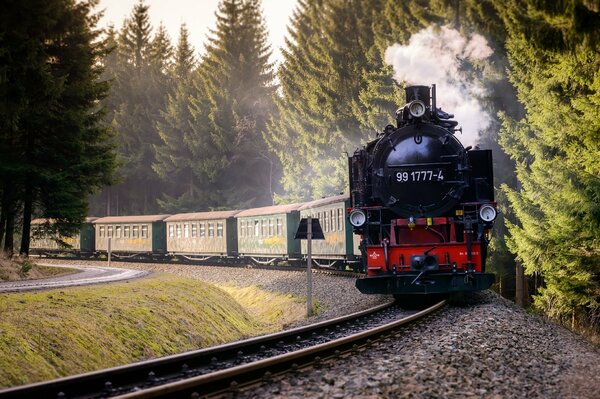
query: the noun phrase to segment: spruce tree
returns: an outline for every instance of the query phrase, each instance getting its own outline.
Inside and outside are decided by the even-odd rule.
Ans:
[[[540,273],[545,284],[535,299],[535,306],[550,316],[576,327],[581,324],[598,328],[597,322],[593,325],[599,308],[600,288],[600,243],[598,235],[600,228],[600,150],[598,133],[600,129],[597,113],[600,104],[598,67],[600,63],[599,33],[582,27],[581,21],[597,21],[600,17],[598,10],[579,2],[560,3],[525,1],[502,9],[509,35],[507,46],[510,64],[510,77],[527,112],[523,119],[505,118],[502,144],[517,164],[518,189],[504,188],[519,221],[508,225],[510,232],[509,247],[523,263],[528,274]]]
[[[158,200],[162,210],[166,212],[179,212],[196,210],[202,200],[198,196],[198,182],[192,168],[195,156],[190,149],[192,115],[190,111],[190,98],[194,93],[192,74],[196,66],[193,48],[189,41],[189,34],[186,26],[182,24],[171,73],[171,80],[175,85],[174,93],[169,95],[165,110],[161,112],[163,121],[159,121],[157,125],[162,144],[155,146],[156,160],[152,167],[160,178],[170,183],[169,192],[163,194],[163,198]]]
[[[0,36],[3,40],[0,46],[7,57],[6,69],[9,73],[7,83],[9,88],[18,88],[14,111],[18,112],[8,125],[14,153],[9,159],[8,172],[13,182],[11,192],[13,203],[6,211],[12,212],[6,222],[6,233],[12,237],[17,204],[22,204],[22,238],[20,252],[26,255],[29,251],[30,221],[34,214],[54,219],[53,229],[64,235],[75,234],[87,213],[87,197],[101,185],[109,182],[114,162],[109,132],[99,124],[104,114],[97,104],[106,95],[108,84],[99,80],[103,70],[98,62],[106,53],[105,44],[99,40],[95,26],[99,17],[91,13],[97,2],[53,1],[42,2],[27,1],[5,7],[2,14],[5,19]],[[26,63],[19,61],[19,56],[25,56]]]
[[[126,20],[120,33],[118,43],[119,65],[116,76],[115,87],[111,94],[116,104],[112,125],[118,135],[120,167],[119,172],[121,183],[112,190],[114,199],[119,205],[116,213],[142,214],[153,213],[159,209],[156,200],[165,188],[151,166],[155,161],[155,145],[160,145],[161,141],[157,129],[157,123],[162,120],[161,112],[165,107],[167,97],[171,90],[169,74],[171,54],[172,50],[169,39],[164,28],[160,28],[153,37],[148,13],[149,7],[141,0],[133,9],[130,18]]]
[[[192,100],[193,136],[189,143],[195,147],[191,150],[200,156],[192,167],[195,173],[201,176],[203,187],[210,195],[203,206],[218,207],[250,207],[272,203],[272,160],[262,138],[266,123],[273,111],[272,98],[274,91],[272,66],[269,62],[270,50],[267,44],[267,32],[258,0],[222,0],[217,11],[217,25],[209,40],[206,53],[195,76],[197,93]]]
[[[373,39],[372,28],[381,5],[380,1],[371,2],[330,0],[314,1],[307,0],[299,3],[292,20],[287,47],[283,52],[284,61],[279,70],[282,98],[277,101],[280,117],[271,124],[268,137],[270,145],[276,152],[284,168],[283,184],[286,190],[285,201],[297,200],[336,194],[344,190],[347,184],[347,170],[344,153],[353,151],[367,133],[353,111],[360,94],[366,87],[363,72],[367,69],[369,53]]]

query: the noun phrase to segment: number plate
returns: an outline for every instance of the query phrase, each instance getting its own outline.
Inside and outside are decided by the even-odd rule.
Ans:
[[[402,183],[425,182],[436,182],[444,180],[443,169],[437,169],[417,170],[403,171],[399,171],[394,174],[396,182]]]

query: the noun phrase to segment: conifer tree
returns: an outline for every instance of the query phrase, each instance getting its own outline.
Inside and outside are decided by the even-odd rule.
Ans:
[[[598,8],[587,6],[585,2],[568,2],[564,3],[524,1],[502,9],[509,35],[507,46],[510,64],[510,77],[528,114],[522,119],[505,118],[502,144],[517,164],[518,189],[504,187],[519,222],[509,224],[510,235],[509,246],[522,262],[528,274],[539,273],[543,276],[544,286],[535,298],[535,305],[547,314],[572,326],[587,325],[598,329],[597,318],[600,294],[600,242],[598,234],[600,230],[600,147],[598,137],[600,129],[597,113],[600,102],[599,47],[599,32],[582,27],[581,21],[599,21]]]
[[[161,143],[156,124],[161,120],[161,112],[165,107],[167,97],[171,89],[169,73],[172,48],[164,27],[159,28],[153,37],[148,13],[149,7],[141,0],[133,9],[130,18],[126,20],[120,33],[118,43],[119,65],[116,76],[115,87],[111,94],[117,104],[112,125],[118,135],[120,166],[119,173],[121,183],[113,190],[114,201],[119,203],[118,213],[125,212],[131,214],[152,213],[157,211],[158,207],[156,201],[163,189],[160,179],[152,169],[152,165],[155,161],[155,146]]]
[[[170,183],[170,193],[165,193],[159,201],[161,209],[167,212],[195,211],[199,205],[197,181],[192,169],[194,156],[189,147],[191,136],[191,125],[190,98],[194,93],[192,74],[196,65],[193,48],[189,41],[189,34],[186,26],[182,25],[180,29],[179,41],[174,56],[174,63],[172,67],[171,79],[175,85],[174,93],[169,95],[165,110],[161,112],[163,121],[159,121],[157,125],[162,144],[155,146],[156,158],[153,168],[160,178]]]
[[[203,189],[210,194],[202,206],[217,207],[246,207],[271,204],[272,161],[262,137],[266,122],[273,111],[272,98],[274,91],[272,66],[269,62],[270,50],[267,44],[267,33],[264,20],[261,14],[259,0],[222,0],[217,11],[217,25],[209,40],[206,54],[195,77],[197,93],[192,100],[193,137],[189,142],[194,153],[200,155],[192,167],[202,181]]]
[[[287,49],[283,51],[284,62],[279,71],[282,98],[278,102],[280,120],[274,120],[269,129],[268,141],[280,159],[284,169],[283,183],[287,193],[285,200],[298,200],[340,193],[347,185],[345,152],[353,151],[367,133],[353,111],[360,92],[366,87],[363,72],[367,68],[369,52],[373,41],[372,28],[381,5],[380,1],[371,2],[327,0],[315,1],[301,1],[294,14],[290,30],[290,38],[286,41]]]
[[[94,28],[99,17],[91,13],[97,1],[78,2],[72,1],[24,1],[3,5],[2,15],[5,19],[1,33],[0,52],[6,55],[7,80],[1,84],[16,94],[13,111],[17,113],[7,119],[11,123],[3,124],[2,132],[12,139],[14,155],[8,158],[9,164],[2,163],[3,176],[9,175],[13,184],[1,188],[11,188],[12,203],[6,209],[10,213],[6,223],[7,244],[12,236],[17,205],[22,203],[22,238],[20,252],[26,255],[29,251],[30,220],[34,214],[55,219],[53,229],[66,236],[76,232],[87,213],[87,196],[101,185],[109,182],[114,162],[108,131],[99,124],[104,114],[97,104],[107,93],[107,83],[99,81],[102,71],[98,61],[106,54],[106,47],[98,38],[98,31]]]

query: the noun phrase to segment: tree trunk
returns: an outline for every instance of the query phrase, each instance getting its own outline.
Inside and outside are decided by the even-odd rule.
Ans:
[[[106,216],[110,216],[111,214],[111,186],[108,186],[107,189],[107,197],[106,212]]]
[[[8,212],[8,197],[9,195],[8,188],[5,184],[5,190],[3,193],[0,205],[0,246],[2,242],[4,237],[7,218]]]
[[[20,255],[28,256],[29,252],[30,242],[30,235],[31,221],[33,202],[33,190],[31,178],[28,178],[26,185],[25,192],[23,215],[22,235],[20,249]]]
[[[517,305],[521,307],[525,307],[525,291],[524,286],[526,285],[524,279],[524,270],[522,265],[519,261],[516,264],[516,286],[515,301]]]
[[[12,257],[14,249],[14,228],[15,216],[13,211],[14,203],[9,203],[9,206],[7,214],[5,235],[4,250],[7,256]]]

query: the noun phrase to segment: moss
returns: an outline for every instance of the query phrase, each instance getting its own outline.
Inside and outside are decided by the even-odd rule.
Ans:
[[[303,304],[294,298],[262,291],[255,287],[241,289],[230,287],[219,288],[199,281],[167,275],[158,275],[134,282],[27,293],[0,294],[0,386],[5,387],[61,377],[223,343],[254,335],[277,331],[285,324],[303,318]]]

